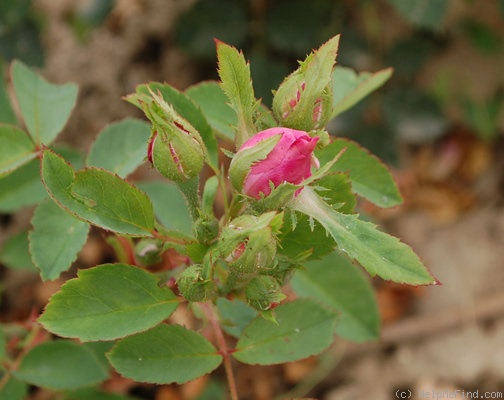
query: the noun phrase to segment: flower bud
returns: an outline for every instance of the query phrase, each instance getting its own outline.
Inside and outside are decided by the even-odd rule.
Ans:
[[[318,167],[319,164],[313,153],[319,137],[312,138],[305,132],[281,127],[277,127],[262,131],[245,142],[234,157],[230,167],[230,179],[236,189],[249,196],[259,200],[263,196],[267,196],[271,193],[272,187],[276,187],[285,182],[297,185],[307,178],[311,176],[311,166]],[[256,147],[261,148],[259,157],[255,159],[249,156]],[[265,147],[264,143],[269,143],[275,136],[280,138],[271,146]]]
[[[162,245],[161,247],[159,241],[155,239],[146,238],[140,240],[135,247],[135,257],[142,265],[147,266],[155,264],[161,261]]]
[[[205,156],[204,144],[197,130],[187,121],[183,118],[167,103],[159,96],[150,91],[151,97],[145,96],[139,97],[139,102],[144,112],[152,124],[152,134],[150,138],[148,149],[148,159],[157,170],[164,176],[176,182],[181,182],[198,175],[203,167]]]
[[[245,295],[248,303],[257,310],[264,311],[268,310],[275,304],[280,302],[287,297],[281,292],[281,288],[277,280],[271,276],[260,275],[252,279],[248,284],[245,290]]]
[[[275,95],[273,106],[273,111],[276,119],[284,126],[308,131],[322,128],[327,124],[331,117],[332,111],[332,91],[330,85],[317,93],[311,93],[306,90],[306,84],[303,74],[299,73],[294,73],[285,80],[280,86]]]
[[[181,295],[189,301],[194,302],[198,302],[208,300],[214,296],[216,290],[214,282],[209,280],[204,280],[202,277],[202,265],[196,264],[185,269],[179,276],[177,280],[177,284]]]
[[[255,274],[272,267],[276,253],[276,242],[269,227],[251,233],[247,240],[239,244],[232,253],[229,262],[230,268],[241,274]]]
[[[219,223],[217,219],[212,215],[207,216],[203,215],[195,221],[193,229],[198,240],[198,241],[206,244],[210,244],[212,242],[217,238],[219,231]]]

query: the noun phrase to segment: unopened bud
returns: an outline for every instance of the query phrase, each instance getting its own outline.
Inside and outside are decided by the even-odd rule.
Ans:
[[[161,261],[161,257],[162,249],[158,240],[146,238],[141,240],[136,244],[135,249],[135,256],[139,263],[145,266],[153,265]]]
[[[216,289],[214,282],[210,280],[203,279],[202,274],[202,265],[196,264],[198,265],[193,265],[185,269],[179,276],[177,280],[177,284],[181,295],[189,301],[194,302],[198,302],[205,301],[212,298],[215,295]]]
[[[281,292],[281,288],[278,282],[274,277],[262,275],[254,278],[249,282],[245,290],[247,301],[251,306],[260,311],[265,311],[271,308],[273,304],[279,303],[287,297]]]

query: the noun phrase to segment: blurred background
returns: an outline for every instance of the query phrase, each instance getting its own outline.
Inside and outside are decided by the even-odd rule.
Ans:
[[[384,87],[329,123],[330,133],[358,141],[390,165],[405,199],[404,205],[384,211],[362,202],[362,211],[413,247],[443,286],[418,289],[374,280],[383,323],[381,342],[357,345],[337,341],[325,356],[280,366],[239,368],[238,379],[245,399],[270,400],[280,393],[290,393],[284,399],[308,395],[321,399],[393,399],[397,390],[410,390],[417,399],[422,391],[474,390],[504,393],[504,109],[504,0],[253,0],[0,0],[0,67],[4,78],[0,83],[0,122],[16,121],[6,106],[9,61],[17,58],[38,69],[50,82],[76,82],[80,88],[77,106],[60,140],[85,153],[97,134],[108,123],[139,113],[120,98],[134,91],[135,85],[149,81],[164,81],[182,90],[201,80],[217,79],[214,37],[242,49],[250,63],[255,92],[269,106],[272,91],[306,54],[337,33],[341,33],[338,64],[362,72],[394,67],[394,75]],[[33,309],[41,308],[62,282],[40,282],[28,256],[22,257],[12,237],[25,235],[34,205],[44,188],[28,180],[26,202],[13,204],[1,191],[6,179],[0,180],[0,322],[9,323],[27,319]],[[129,393],[141,399],[224,399],[221,384],[204,378],[182,387],[134,385],[118,378],[107,384],[113,393]],[[81,266],[96,265],[111,255],[99,236],[91,237],[76,263]],[[33,390],[29,399],[52,399],[51,394]]]

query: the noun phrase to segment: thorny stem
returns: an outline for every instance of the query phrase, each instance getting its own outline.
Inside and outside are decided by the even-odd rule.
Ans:
[[[223,357],[224,361],[224,365],[226,373],[231,400],[238,400],[238,394],[230,357],[230,351],[228,348],[216,314],[214,310],[213,306],[211,302],[202,303],[202,305],[204,310],[213,329],[220,353]]]

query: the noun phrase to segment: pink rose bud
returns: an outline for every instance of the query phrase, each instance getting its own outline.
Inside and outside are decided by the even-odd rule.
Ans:
[[[271,193],[272,186],[276,188],[283,183],[300,184],[307,178],[311,176],[311,166],[319,167],[318,159],[312,154],[319,139],[318,137],[310,137],[307,132],[281,127],[276,127],[268,129],[257,134],[245,142],[234,157],[230,167],[230,175],[233,186],[247,195],[260,200],[262,195],[267,196]]]

